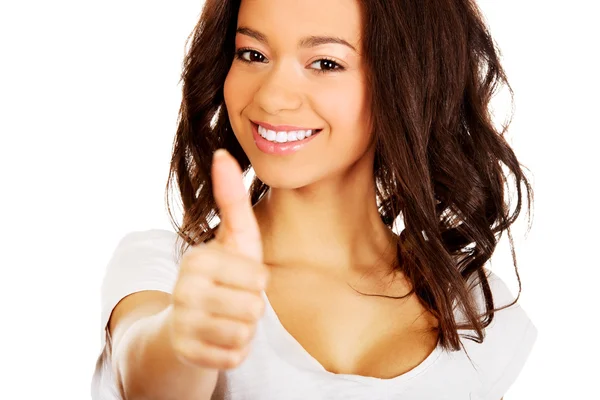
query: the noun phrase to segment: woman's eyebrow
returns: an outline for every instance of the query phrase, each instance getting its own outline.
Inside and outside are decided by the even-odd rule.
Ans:
[[[301,39],[298,46],[300,48],[309,48],[331,43],[336,44],[341,44],[350,48],[355,52],[357,52],[356,48],[347,41],[343,39],[338,37],[326,36],[308,36]],[[236,32],[253,38],[263,43],[268,45],[268,41],[266,36],[260,32],[250,28],[241,26],[237,28]]]

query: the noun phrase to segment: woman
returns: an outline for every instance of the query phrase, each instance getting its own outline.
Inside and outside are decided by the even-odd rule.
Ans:
[[[507,82],[483,19],[473,1],[347,0],[208,0],[193,36],[183,74],[183,99],[171,167],[183,200],[184,221],[175,234],[157,230],[132,233],[121,241],[109,265],[103,288],[103,326],[106,344],[93,381],[94,398],[100,399],[500,399],[518,375],[536,339],[538,331],[499,278],[484,268],[501,236],[520,214],[523,183],[531,203],[532,191],[511,148],[493,125],[487,105],[497,84]],[[515,176],[518,204],[513,214],[504,202],[505,166]],[[247,199],[241,175],[252,167],[256,174]]]

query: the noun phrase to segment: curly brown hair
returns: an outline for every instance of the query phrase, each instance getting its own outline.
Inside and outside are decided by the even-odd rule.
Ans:
[[[500,62],[500,53],[489,32],[482,14],[474,0],[361,0],[363,15],[363,49],[372,108],[375,147],[374,176],[381,219],[390,229],[400,216],[405,226],[398,240],[398,266],[413,285],[414,293],[439,322],[439,343],[446,349],[460,350],[459,329],[469,329],[476,333],[465,337],[480,343],[484,341],[484,329],[492,322],[495,312],[515,304],[520,296],[521,286],[510,228],[521,213],[523,185],[526,190],[530,229],[533,191],[516,156],[504,136],[510,124],[510,119],[499,129],[494,126],[489,102],[500,86],[508,86],[512,105],[513,93]],[[211,166],[213,152],[224,147],[235,157],[245,174],[252,168],[232,130],[224,101],[223,86],[234,57],[236,26],[240,0],[207,0],[199,21],[189,38],[182,74],[183,92],[167,187],[167,205],[172,222],[182,240],[179,256],[190,246],[212,239],[215,233],[215,218],[220,215],[212,193]],[[508,234],[515,269],[519,283],[519,294],[512,303],[496,310],[484,265],[491,257],[504,231]],[[183,206],[183,222],[178,225],[171,212],[169,194],[176,182]],[[254,206],[270,188],[256,176],[250,187],[251,202]],[[480,312],[468,284],[472,278],[478,278],[485,301],[485,312]],[[505,198],[505,186],[509,187],[508,174],[513,175],[517,193],[517,203],[511,214],[511,202]],[[460,325],[454,316],[454,304],[458,304],[466,322]]]

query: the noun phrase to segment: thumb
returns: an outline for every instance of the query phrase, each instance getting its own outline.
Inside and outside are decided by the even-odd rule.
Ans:
[[[218,149],[213,156],[212,171],[213,195],[220,212],[220,222],[215,239],[221,244],[241,254],[259,262],[263,260],[262,244],[259,227],[255,217],[243,182],[242,171],[236,160],[225,149]]]

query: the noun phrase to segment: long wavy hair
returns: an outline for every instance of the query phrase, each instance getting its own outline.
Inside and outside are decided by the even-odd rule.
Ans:
[[[500,62],[500,53],[488,30],[483,16],[474,0],[363,0],[363,53],[371,99],[375,147],[374,176],[381,220],[392,230],[398,217],[403,217],[404,228],[398,237],[397,267],[405,274],[422,304],[438,319],[438,343],[445,349],[459,350],[462,346],[458,331],[464,328],[475,332],[464,336],[481,344],[495,312],[515,304],[520,296],[521,286],[510,227],[520,214],[522,206],[522,185],[526,190],[530,226],[533,191],[513,151],[504,136],[510,124],[510,118],[499,130],[493,123],[489,102],[502,84],[509,88],[512,106],[514,95]],[[213,196],[211,180],[211,160],[216,149],[225,148],[236,158],[245,174],[252,166],[233,133],[227,114],[223,91],[224,82],[234,57],[237,17],[241,0],[207,0],[198,23],[188,38],[182,73],[182,97],[166,192],[166,201],[172,223],[182,241],[179,256],[190,246],[213,239],[219,212]],[[491,257],[504,231],[508,234],[513,261],[519,284],[519,294],[512,303],[496,310],[484,265]],[[176,183],[183,207],[182,225],[178,225],[171,210],[169,195]],[[254,206],[270,188],[256,176],[250,187],[250,198]],[[480,311],[468,284],[474,277],[481,285],[486,310]],[[511,214],[511,202],[505,195],[511,173],[517,190],[517,203]],[[455,303],[465,318],[462,324],[454,316]]]

